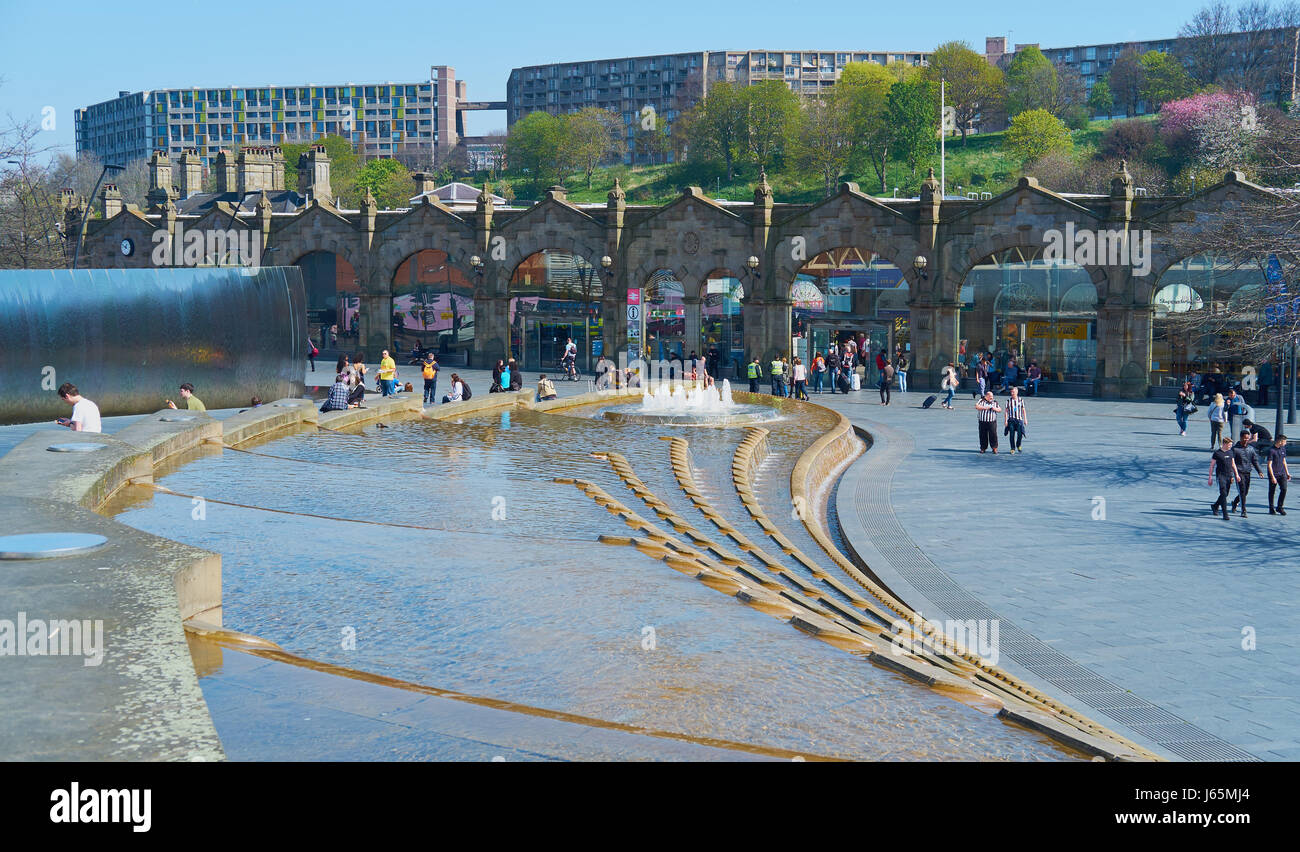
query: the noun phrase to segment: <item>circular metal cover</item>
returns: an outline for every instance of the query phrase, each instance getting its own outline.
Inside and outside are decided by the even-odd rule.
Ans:
[[[105,448],[109,445],[91,442],[84,442],[82,443],[61,443],[48,446],[46,451],[66,453],[90,452]]]
[[[11,560],[52,558],[75,555],[94,550],[106,544],[108,540],[105,536],[94,534],[66,532],[48,532],[0,536],[0,559]]]
[[[159,418],[163,422],[186,422],[196,419],[194,415],[165,415]]]

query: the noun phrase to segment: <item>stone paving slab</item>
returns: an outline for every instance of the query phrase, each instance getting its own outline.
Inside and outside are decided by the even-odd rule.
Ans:
[[[970,395],[956,397],[954,411],[919,408],[925,393],[894,394],[892,406],[881,407],[876,394],[862,393],[814,396],[812,400],[847,414],[855,424],[909,445],[888,471],[871,468],[873,449],[855,464],[840,488],[839,517],[859,516],[853,546],[867,559],[889,559],[904,564],[914,555],[931,563],[991,610],[1102,677],[1258,758],[1280,760],[1300,733],[1300,684],[1293,675],[1300,643],[1300,518],[1267,515],[1267,483],[1253,482],[1250,518],[1224,522],[1207,511],[1216,492],[1204,484],[1210,456],[1208,424],[1193,418],[1186,437],[1179,436],[1168,401],[1127,402],[1084,399],[1028,398],[1029,428],[1022,455],[1008,456],[1005,436],[1000,455],[978,454],[977,418]],[[855,496],[854,470],[872,478],[863,488],[887,488],[889,511],[906,534],[901,542],[886,534],[887,519]],[[943,614],[942,601],[910,588],[903,598],[919,595],[927,616]],[[1253,632],[1256,650],[1243,650],[1244,633]]]

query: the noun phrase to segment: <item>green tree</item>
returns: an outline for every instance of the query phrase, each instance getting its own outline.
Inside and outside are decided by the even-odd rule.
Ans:
[[[734,83],[720,82],[711,87],[707,96],[694,106],[686,123],[686,149],[689,159],[719,160],[724,166],[728,182],[734,181],[736,161],[743,157],[748,149],[749,103],[741,87]]]
[[[642,129],[641,124],[637,124],[634,137],[634,144],[638,159],[649,158],[649,162],[660,162],[674,148],[666,122],[655,120],[648,129]]]
[[[845,91],[836,86],[829,93],[809,101],[805,105],[792,140],[793,159],[799,168],[822,178],[826,195],[833,193],[838,177],[846,171],[853,147],[853,131]]]
[[[939,126],[939,94],[937,86],[921,78],[913,82],[902,82],[894,84],[889,90],[885,120],[889,129],[891,148],[896,159],[905,162],[914,174],[918,171],[922,163],[934,154]]]
[[[1144,68],[1136,49],[1128,48],[1115,61],[1107,75],[1108,82],[1116,105],[1122,109],[1126,118],[1137,114],[1144,83]]]
[[[963,41],[950,41],[936,48],[924,73],[926,79],[937,85],[942,79],[946,85],[945,95],[946,105],[952,107],[965,146],[969,126],[980,121],[987,112],[995,107],[1002,96],[1004,84],[1003,73]]]
[[[297,190],[297,165],[299,156],[315,145],[323,145],[330,160],[330,177],[331,189],[336,198],[342,199],[345,207],[352,207],[359,203],[361,197],[356,188],[356,180],[361,163],[353,145],[349,140],[337,135],[331,134],[309,143],[288,143],[280,145],[285,159],[285,188],[291,190]]]
[[[409,199],[415,195],[415,184],[408,169],[399,161],[389,158],[376,158],[366,162],[357,174],[356,181],[356,191],[362,195],[368,189],[373,195],[381,208],[395,208],[409,206]]]
[[[774,164],[784,153],[800,117],[800,98],[783,81],[769,80],[748,87],[743,91],[747,109],[747,127],[745,135],[747,142],[747,156],[751,163],[762,169]]]
[[[888,161],[892,138],[887,118],[888,98],[891,87],[899,81],[898,69],[867,62],[856,62],[845,65],[839,80],[834,88],[848,112],[852,145],[850,156],[850,169],[860,170],[865,160],[879,180],[881,193],[887,192],[888,172]]]
[[[1024,111],[1039,109],[1049,110],[1056,103],[1057,70],[1037,47],[1029,46],[1017,51],[1005,75],[1006,97],[1006,114],[1013,117]]]
[[[1139,59],[1142,69],[1140,95],[1151,111],[1155,111],[1166,102],[1177,100],[1191,94],[1194,89],[1194,83],[1180,61],[1172,55],[1153,50],[1142,55]]]
[[[1069,130],[1061,120],[1044,109],[1035,109],[1022,112],[1013,118],[1004,138],[1004,147],[1009,154],[1026,163],[1038,160],[1050,152],[1069,151],[1073,145]]]
[[[1088,106],[1094,115],[1109,115],[1114,105],[1114,101],[1107,78],[1103,77],[1095,82],[1088,97]]]
[[[592,188],[592,176],[599,166],[612,158],[621,157],[626,148],[623,138],[623,126],[619,117],[608,110],[595,107],[588,107],[574,114],[566,116],[563,146],[569,158],[585,176],[588,190]]]
[[[513,169],[526,174],[535,193],[539,194],[548,186],[558,183],[566,170],[568,159],[565,149],[565,119],[540,111],[531,113],[516,122],[509,132],[506,144],[508,161]]]

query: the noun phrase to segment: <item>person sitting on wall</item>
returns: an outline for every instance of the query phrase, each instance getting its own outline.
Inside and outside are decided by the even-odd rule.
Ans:
[[[206,412],[206,406],[198,397],[194,395],[194,386],[188,382],[180,385],[179,390],[182,398],[186,403],[187,410]],[[176,409],[177,405],[169,399],[165,402],[170,409]]]
[[[537,384],[537,401],[542,401],[555,400],[557,396],[556,390],[554,384],[549,380],[545,374],[541,374]]]

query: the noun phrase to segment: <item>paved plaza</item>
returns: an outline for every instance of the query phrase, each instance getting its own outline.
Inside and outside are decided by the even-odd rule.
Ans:
[[[1077,694],[1117,688],[1132,697],[1096,714],[1140,735],[1168,734],[1170,742],[1144,736],[1173,757],[1178,751],[1177,718],[1265,761],[1300,758],[1300,615],[1296,579],[1300,566],[1300,516],[1268,516],[1266,478],[1254,477],[1249,518],[1224,521],[1209,512],[1218,489],[1206,487],[1210,435],[1203,414],[1194,415],[1186,437],[1179,437],[1170,403],[1028,398],[1029,425],[1022,454],[1011,456],[1004,436],[1000,453],[980,455],[972,396],[958,394],[954,411],[919,408],[925,392],[895,393],[890,407],[880,407],[877,392],[813,396],[813,401],[842,412],[877,439],[840,484],[837,503],[848,538],[866,539],[858,552],[889,554],[881,577],[928,618],[963,618],[973,598],[1002,620],[1003,664],[1017,672],[1017,658],[1046,649],[1081,682],[1063,681],[1079,691],[1062,697],[1088,712]],[[917,588],[904,577],[944,580],[945,574],[956,586]],[[1189,752],[1228,759],[1231,750],[1209,744]],[[1045,687],[1063,695],[1062,684],[1044,676]],[[1272,429],[1272,413],[1260,410],[1260,421]]]

